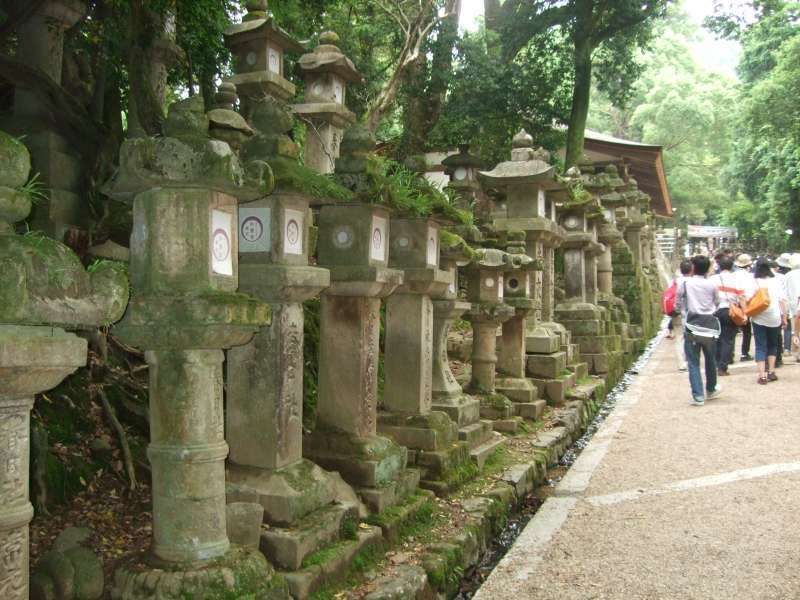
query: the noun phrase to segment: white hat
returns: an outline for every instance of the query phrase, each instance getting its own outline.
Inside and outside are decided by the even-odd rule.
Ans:
[[[789,253],[783,253],[777,258],[776,262],[779,267],[786,268],[790,268],[790,261],[792,255]]]
[[[743,253],[738,255],[735,261],[735,265],[740,268],[744,268],[748,267],[752,265],[752,258],[749,254]]]
[[[796,269],[800,269],[800,253],[795,253],[793,254],[792,254],[790,259],[789,264],[790,269],[794,270]]]

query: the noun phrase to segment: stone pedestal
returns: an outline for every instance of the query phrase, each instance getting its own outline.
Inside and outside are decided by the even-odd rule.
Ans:
[[[472,459],[481,468],[487,457],[498,447],[504,443],[504,437],[494,432],[491,421],[481,419],[479,398],[466,394],[451,371],[447,353],[447,338],[452,325],[455,321],[471,308],[471,304],[457,300],[455,290],[449,299],[434,300],[432,396],[432,408],[436,411],[445,412],[458,427],[458,438],[469,446]]]
[[[3,567],[0,573],[0,590],[2,597],[11,600],[27,600],[29,593],[29,550],[28,525],[34,513],[29,497],[30,411],[34,403],[34,395],[57,386],[66,376],[85,364],[87,352],[87,341],[53,327],[0,325],[0,455],[3,459],[0,469],[0,553],[3,558]]]
[[[150,374],[150,423],[151,437],[148,454],[152,469],[153,491],[153,554],[158,558],[171,563],[206,561],[224,555],[230,547],[225,528],[220,525],[225,523],[225,460],[229,450],[224,438],[224,423],[222,401],[222,364],[224,357],[222,350],[158,350],[145,352]]]

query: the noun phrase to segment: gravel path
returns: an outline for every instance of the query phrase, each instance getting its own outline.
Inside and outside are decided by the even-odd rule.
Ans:
[[[475,597],[480,600],[514,599],[800,599],[800,366],[791,359],[778,372],[780,381],[758,387],[753,363],[735,365],[729,377],[722,378],[723,395],[701,407],[690,406],[688,375],[679,371],[673,340],[664,339],[643,371],[555,490]]]

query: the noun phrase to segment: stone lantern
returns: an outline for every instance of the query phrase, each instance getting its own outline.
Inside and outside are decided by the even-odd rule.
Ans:
[[[483,161],[469,152],[470,144],[461,144],[459,148],[459,152],[446,158],[442,162],[445,172],[449,179],[448,187],[456,193],[459,208],[476,212],[476,216],[485,217],[489,214],[485,195],[478,178],[479,172],[484,166]]]
[[[23,143],[0,131],[0,254],[3,266],[0,271],[0,402],[0,545],[2,560],[0,571],[0,590],[5,600],[25,600],[29,599],[29,548],[28,525],[34,513],[28,494],[30,433],[30,414],[35,395],[55,387],[67,376],[87,362],[87,341],[65,329],[91,329],[111,324],[122,316],[128,299],[128,283],[122,270],[106,262],[90,274],[85,271],[78,257],[64,245],[46,236],[15,234],[13,224],[27,218],[31,208],[30,198],[18,189],[27,182],[30,169],[30,156]]]
[[[233,54],[236,74],[230,80],[236,87],[242,100],[242,114],[249,121],[252,113],[253,103],[266,95],[285,103],[295,94],[295,86],[285,78],[285,52],[302,53],[304,48],[275,23],[274,18],[269,14],[267,0],[247,0],[246,5],[247,12],[241,23],[232,25],[224,31],[225,41]]]
[[[319,380],[316,429],[304,439],[304,455],[325,468],[337,471],[350,483],[371,510],[377,512],[399,501],[418,485],[418,472],[406,470],[407,450],[388,438],[377,435],[377,395],[381,298],[388,295],[404,281],[402,272],[388,267],[389,251],[390,213],[380,206],[363,204],[340,204],[321,207],[318,225],[318,265],[331,271],[331,286],[321,295]]]
[[[295,113],[309,123],[305,149],[305,165],[324,175],[333,172],[336,160],[339,156],[343,131],[355,122],[355,115],[346,108],[347,84],[363,83],[363,78],[352,63],[338,48],[339,36],[333,32],[325,32],[320,37],[320,45],[311,52],[303,55],[298,62],[305,81],[305,96],[304,103],[293,106]]]
[[[556,199],[564,190],[564,185],[558,180],[550,163],[549,153],[542,149],[534,149],[532,137],[523,130],[513,138],[511,160],[499,164],[491,171],[479,173],[484,186],[505,192],[506,213],[502,216],[496,216],[492,222],[492,228],[499,232],[525,231],[525,254],[537,260],[543,270],[532,272],[531,293],[533,308],[526,316],[526,331],[527,373],[537,381],[538,390],[546,393],[554,403],[564,399],[564,386],[558,379],[567,367],[567,355],[562,348],[569,348],[568,335],[564,327],[554,321],[555,284],[554,259],[555,249],[561,245],[564,232],[556,221]]]
[[[150,553],[134,557],[118,566],[112,596],[126,598],[180,598],[194,596],[215,583],[232,594],[259,595],[274,584],[272,570],[262,555],[253,549],[230,545],[226,530],[225,460],[229,449],[224,436],[222,349],[247,343],[258,328],[271,322],[269,305],[238,292],[238,201],[262,197],[271,191],[269,181],[249,179],[229,145],[207,137],[209,119],[204,113],[202,98],[196,96],[172,105],[165,126],[166,137],[130,139],[122,146],[119,172],[107,191],[120,199],[133,198],[133,232],[131,238],[131,271],[133,296],[125,317],[114,331],[129,344],[144,349],[150,373],[150,444],[148,448],[153,484],[153,540]]]
[[[507,251],[510,258],[509,268],[504,274],[504,302],[514,309],[514,315],[502,324],[502,335],[498,353],[497,371],[500,375],[496,381],[496,390],[514,402],[515,414],[524,418],[535,419],[541,415],[545,403],[537,400],[538,390],[526,376],[526,342],[527,334],[526,317],[536,308],[537,303],[532,297],[532,280],[541,263],[525,254],[525,231],[512,231],[507,233],[508,243]]]
[[[446,412],[459,428],[458,435],[460,440],[468,444],[472,458],[481,469],[486,459],[498,446],[504,444],[505,437],[493,431],[492,421],[481,419],[479,398],[466,394],[451,371],[447,349],[448,334],[454,322],[471,308],[471,304],[459,298],[459,265],[466,266],[474,257],[474,251],[457,235],[446,232],[440,236],[440,267],[452,274],[452,284],[439,293],[432,293],[433,317],[432,410]]]
[[[504,303],[504,273],[508,269],[510,258],[507,253],[494,249],[479,249],[476,256],[465,269],[467,280],[467,299],[473,304],[465,317],[473,326],[473,344],[471,360],[472,374],[468,392],[482,396],[482,415],[487,413],[483,408],[494,408],[484,404],[484,399],[488,402],[495,393],[495,369],[497,361],[496,348],[496,329],[514,315],[514,309]],[[510,409],[506,415],[504,403],[502,417],[510,416]]]
[[[445,412],[432,411],[433,328],[434,311],[430,295],[444,293],[454,282],[452,272],[439,269],[440,247],[440,227],[435,221],[423,218],[392,218],[388,265],[404,271],[403,283],[387,298],[385,336],[385,386],[383,398],[383,412],[379,414],[378,431],[415,452],[416,464],[423,472],[422,485],[440,493],[449,491],[448,473],[469,460],[468,446],[458,442],[458,427]]]

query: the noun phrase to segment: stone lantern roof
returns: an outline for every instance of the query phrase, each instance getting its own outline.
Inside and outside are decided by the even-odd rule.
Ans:
[[[501,187],[511,185],[535,183],[557,187],[555,177],[555,168],[549,164],[550,156],[549,152],[541,148],[533,150],[533,139],[525,130],[521,130],[512,140],[512,157],[510,161],[500,163],[491,171],[485,171],[479,172],[479,178],[490,187]]]
[[[251,0],[246,3],[247,12],[241,23],[234,24],[225,29],[223,33],[229,46],[232,50],[242,43],[257,39],[267,39],[284,50],[299,53],[305,48],[287,32],[276,24],[273,17],[269,14],[267,0]]]
[[[332,73],[340,77],[347,83],[363,83],[364,79],[362,74],[357,70],[353,62],[343,54],[337,45],[340,40],[339,36],[335,32],[329,31],[320,34],[320,44],[312,52],[304,54],[299,60],[298,65],[300,70],[304,73]]]
[[[484,165],[483,161],[478,157],[470,153],[470,144],[460,144],[458,153],[449,156],[443,160],[441,164],[445,167],[445,172],[450,176],[458,167],[481,169]]]

